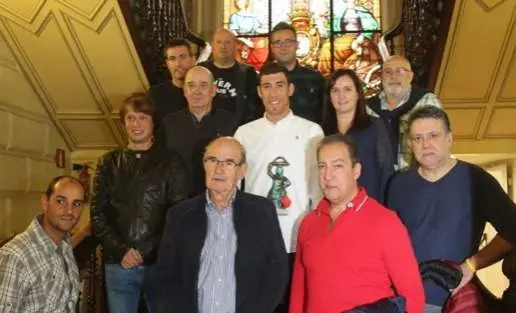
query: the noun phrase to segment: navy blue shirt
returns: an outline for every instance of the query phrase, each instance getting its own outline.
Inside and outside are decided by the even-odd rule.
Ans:
[[[378,202],[383,203],[386,190],[387,181],[394,172],[394,161],[392,156],[389,138],[385,127],[382,121],[376,118],[371,118],[371,122],[367,127],[361,128],[355,128],[350,130],[345,134],[353,140],[356,151],[357,158],[362,167],[361,174],[358,180],[358,184],[366,189],[368,195],[376,199]]]
[[[396,176],[389,191],[388,206],[396,211],[408,229],[418,262],[436,259],[453,260],[459,263],[472,254],[473,243],[472,224],[473,217],[470,191],[468,175],[468,167],[460,162],[443,177],[435,182],[431,182],[425,179],[414,169],[403,172]],[[448,292],[429,281],[424,282],[426,302],[432,304],[442,306],[448,296]]]
[[[459,160],[456,165],[444,176],[435,182],[431,182],[423,178],[418,172],[416,168],[401,172],[394,177],[390,186],[387,198],[387,206],[396,211],[407,227],[418,262],[436,259],[456,261],[460,263],[477,251],[486,220],[490,222],[504,239],[514,242],[516,226],[516,206],[492,176],[477,166]],[[429,281],[424,282],[426,302],[434,305],[443,306],[450,293]]]

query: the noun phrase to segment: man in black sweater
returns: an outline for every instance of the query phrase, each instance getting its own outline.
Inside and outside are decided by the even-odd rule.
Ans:
[[[187,103],[183,93],[183,86],[186,73],[195,63],[195,58],[193,57],[191,47],[187,41],[183,39],[174,39],[168,43],[164,49],[164,54],[165,62],[171,76],[171,80],[153,86],[149,89],[149,93],[153,100],[156,108],[156,119],[158,126],[166,115],[177,111],[187,107]]]
[[[213,60],[199,64],[210,70],[214,76],[217,93],[214,99],[213,104],[215,108],[224,109],[236,115],[240,125],[256,119],[263,114],[263,109],[257,93],[257,84],[258,86],[257,74],[253,68],[245,64],[238,63],[235,58],[236,46],[236,38],[231,32],[224,28],[220,28],[215,31],[212,42],[213,52]]]
[[[236,116],[230,112],[212,107],[212,100],[216,93],[216,89],[213,76],[209,70],[201,66],[195,66],[186,73],[184,89],[188,107],[174,113],[167,115],[162,122],[162,133],[166,147],[177,151],[182,157],[188,168],[193,186],[193,191],[192,195],[197,195],[205,190],[202,156],[206,145],[215,138],[221,136],[232,136],[238,124]]]

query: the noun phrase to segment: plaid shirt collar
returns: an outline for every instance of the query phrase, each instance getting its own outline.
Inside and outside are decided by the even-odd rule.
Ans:
[[[39,244],[44,249],[46,253],[50,254],[54,253],[59,252],[62,248],[63,243],[69,244],[70,238],[69,234],[67,232],[64,236],[61,245],[57,245],[46,232],[42,226],[43,222],[43,214],[38,214],[32,221],[27,229],[35,234]]]

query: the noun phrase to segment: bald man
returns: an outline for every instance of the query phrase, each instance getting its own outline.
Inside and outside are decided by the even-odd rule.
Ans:
[[[187,312],[210,313],[271,313],[279,302],[286,286],[288,272],[287,257],[274,204],[266,198],[238,191],[236,186],[245,175],[247,166],[244,148],[235,138],[222,137],[207,146],[203,159],[204,168],[206,173],[206,191],[202,194],[178,204],[169,210],[164,233],[158,256],[158,277],[156,282],[163,297],[163,313],[183,313]]]
[[[228,29],[220,28],[215,31],[212,42],[213,54],[212,60],[200,64],[206,67],[214,74],[217,94],[214,99],[214,107],[224,109],[233,113],[237,116],[240,124],[256,119],[263,113],[262,105],[257,94],[257,84],[258,86],[257,74],[253,68],[245,64],[238,63],[235,58],[237,38]]]
[[[165,144],[167,148],[175,150],[179,153],[187,165],[192,186],[192,191],[191,196],[196,195],[203,192],[205,188],[204,181],[204,172],[202,164],[202,156],[205,146],[216,137],[221,136],[232,136],[238,125],[238,121],[235,115],[222,109],[214,108],[212,104],[216,91],[213,75],[208,69],[202,66],[195,66],[187,72],[185,77],[184,90],[185,97],[187,101],[187,108],[168,115],[163,119],[162,131],[165,139]]]
[[[410,150],[407,125],[407,121],[411,113],[423,106],[428,105],[441,107],[441,104],[437,96],[429,91],[415,85],[411,84],[414,75],[409,62],[405,57],[398,55],[393,55],[383,63],[382,78],[383,91],[376,96],[369,99],[367,105],[367,110],[370,115],[381,118],[385,122],[391,140],[393,156],[395,161],[395,169],[401,169],[413,165],[414,161]]]

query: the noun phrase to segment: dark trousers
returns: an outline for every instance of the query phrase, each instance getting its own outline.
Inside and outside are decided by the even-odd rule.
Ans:
[[[290,273],[288,282],[286,290],[282,301],[275,310],[274,313],[288,313],[289,309],[290,297],[291,286],[292,280],[293,268],[295,257],[295,253],[289,253],[288,255],[289,273]]]

